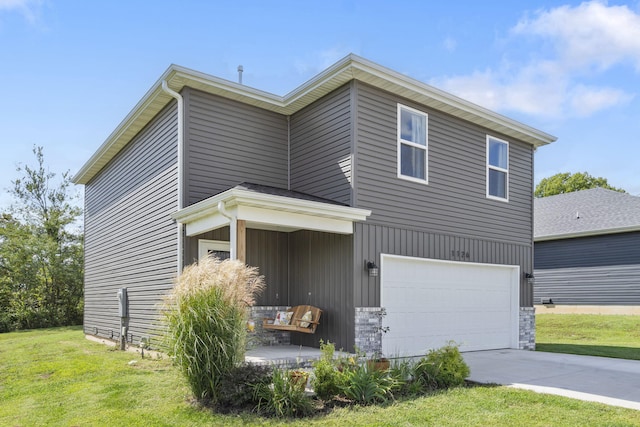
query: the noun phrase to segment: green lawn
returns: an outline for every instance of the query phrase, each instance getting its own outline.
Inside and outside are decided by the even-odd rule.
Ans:
[[[536,349],[539,351],[577,354],[640,360],[640,316],[614,315],[555,314],[536,314]]]
[[[222,416],[194,407],[190,402],[188,388],[168,360],[141,360],[137,354],[116,351],[85,339],[80,328],[58,328],[14,333],[0,334],[0,426],[154,426],[277,425],[422,426],[426,425],[479,426],[497,425],[556,426],[640,426],[640,417],[636,411],[502,387],[478,387],[457,389],[422,398],[402,401],[385,407],[362,407],[338,409],[327,415],[289,423],[252,416]]]

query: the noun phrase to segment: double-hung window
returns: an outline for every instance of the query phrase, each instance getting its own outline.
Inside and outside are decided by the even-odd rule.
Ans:
[[[508,201],[509,174],[509,146],[508,142],[487,135],[486,157],[487,161],[486,184],[486,196],[489,198],[504,201]]]
[[[427,158],[427,114],[417,110],[398,104],[398,124],[397,137],[398,177],[423,183],[428,183]]]

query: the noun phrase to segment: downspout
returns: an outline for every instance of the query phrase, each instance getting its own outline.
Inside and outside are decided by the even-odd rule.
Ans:
[[[183,157],[184,135],[184,104],[183,97],[177,92],[169,88],[166,80],[162,80],[162,89],[168,94],[177,100],[177,187],[177,211],[183,209]],[[177,274],[180,275],[183,268],[183,224],[177,221]]]
[[[224,201],[220,201],[217,206],[219,213],[225,217],[230,220],[230,258],[235,260],[237,257],[237,217],[229,213],[226,209]]]

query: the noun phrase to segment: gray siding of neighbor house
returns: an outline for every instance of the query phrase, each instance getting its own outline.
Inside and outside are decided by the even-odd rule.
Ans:
[[[555,304],[580,305],[640,305],[640,232],[625,233],[538,242],[535,243],[535,266],[534,303],[539,304],[544,299],[551,298]]]
[[[363,265],[364,259],[379,261],[379,253],[386,253],[463,261],[520,265],[522,272],[532,271],[532,209],[533,149],[530,145],[501,135],[394,95],[358,82],[354,85],[356,91],[355,160],[355,206],[373,210],[365,224],[357,224],[354,239],[357,243],[355,256],[356,306],[375,306],[379,304],[379,285],[366,275]],[[428,184],[415,183],[397,177],[397,103],[428,113]],[[486,134],[509,141],[509,202],[486,199]],[[520,302],[522,306],[532,306],[532,288],[526,281],[521,280]],[[470,253],[470,258],[452,257],[452,251],[464,250]]]
[[[289,305],[310,304],[321,308],[323,312],[320,324],[315,334],[292,334],[291,340],[293,344],[313,346],[318,347],[320,339],[334,341],[337,348],[352,349],[354,341],[354,314],[352,273],[353,265],[353,251],[352,236],[308,231],[299,231],[289,234],[290,266],[290,298]]]
[[[292,190],[303,192],[347,204],[351,204],[351,84],[347,84],[293,115],[290,122],[290,131],[291,149],[290,153],[291,165],[290,181]]]
[[[124,287],[128,288],[130,321],[127,325],[135,343],[143,336],[156,336],[158,312],[157,304],[161,302],[161,296],[172,287],[177,268],[176,239],[176,225],[169,215],[176,210],[177,198],[176,174],[177,170],[177,128],[176,105],[174,101],[163,110],[96,176],[85,187],[85,310],[84,327],[85,333],[98,335],[109,338],[119,338],[120,324],[117,302],[117,289]]]
[[[287,118],[282,115],[217,96],[208,94],[188,87],[183,90],[186,116],[185,131],[185,180],[186,184],[185,207],[228,189],[242,182],[252,182],[286,189],[288,170]]]

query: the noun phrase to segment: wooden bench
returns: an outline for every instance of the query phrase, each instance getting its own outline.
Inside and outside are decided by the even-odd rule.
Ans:
[[[309,305],[300,305],[289,308],[287,311],[293,313],[289,324],[274,324],[274,319],[263,319],[263,329],[272,330],[279,330],[312,334],[316,331],[322,312],[319,308]],[[311,313],[311,321],[303,320],[302,318],[309,310]],[[309,326],[301,326],[306,322]]]

